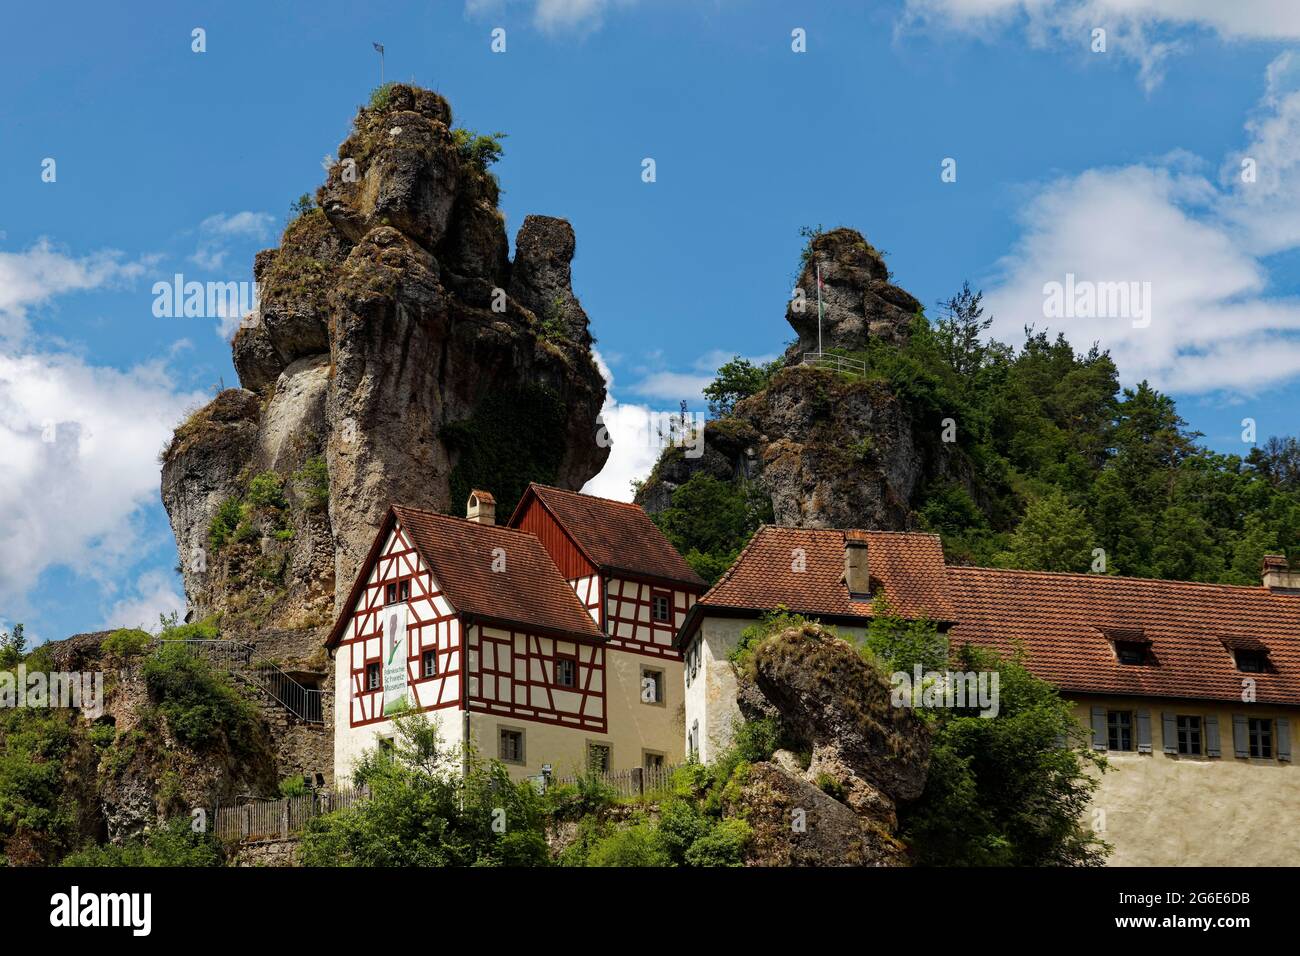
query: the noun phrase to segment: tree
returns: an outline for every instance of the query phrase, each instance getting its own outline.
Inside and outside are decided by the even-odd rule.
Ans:
[[[308,866],[448,866],[543,865],[549,863],[542,798],[530,784],[513,782],[499,761],[484,762],[475,755],[444,746],[437,725],[423,713],[409,711],[394,718],[395,738],[392,749],[378,748],[365,753],[354,775],[355,782],[368,788],[371,796],[351,807],[313,819],[302,839],[302,861]]]
[[[660,530],[701,576],[711,583],[729,566],[763,520],[770,517],[770,502],[742,483],[725,482],[700,471],[673,491],[670,507],[652,517]]]
[[[936,323],[937,338],[944,358],[951,368],[960,375],[971,376],[984,362],[987,351],[981,340],[992,324],[992,317],[983,318],[982,291],[975,292],[971,289],[969,281],[965,281],[960,292],[946,300],[938,303],[942,316]]]
[[[1096,537],[1082,510],[1072,507],[1064,494],[1057,490],[1053,490],[1032,503],[1026,510],[1024,517],[1010,539],[1007,551],[999,555],[999,565],[1006,567],[1038,570],[1086,572],[1090,569]]]
[[[12,631],[0,631],[0,667],[10,667],[15,665],[23,658],[27,651],[27,647],[23,623],[14,624]]]
[[[736,403],[762,390],[780,364],[779,360],[761,367],[737,355],[719,368],[715,380],[703,389],[703,395],[708,400],[710,411],[715,418],[730,415]]]

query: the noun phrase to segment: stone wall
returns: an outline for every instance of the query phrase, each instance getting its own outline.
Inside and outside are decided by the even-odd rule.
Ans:
[[[236,867],[285,867],[298,866],[298,854],[299,840],[295,838],[249,842],[240,844],[227,864]]]

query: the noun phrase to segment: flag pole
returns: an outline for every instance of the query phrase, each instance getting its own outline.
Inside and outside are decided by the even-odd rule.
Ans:
[[[378,54],[379,52],[381,63],[381,88],[384,84],[384,45],[380,43],[372,41],[372,45]]]

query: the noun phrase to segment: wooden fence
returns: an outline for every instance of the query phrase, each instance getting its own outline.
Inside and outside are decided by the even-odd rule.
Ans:
[[[355,805],[369,795],[364,789],[343,789],[331,791],[314,791],[298,796],[278,799],[252,800],[238,805],[217,807],[214,814],[213,826],[215,835],[222,841],[232,841],[282,839],[300,833],[314,817]]]
[[[600,772],[594,774],[595,778],[601,783],[615,790],[621,798],[634,798],[650,796],[666,793],[669,789],[672,775],[679,765],[663,765],[655,768],[635,768],[627,770]],[[551,779],[550,786],[576,785],[581,778],[576,775]]]

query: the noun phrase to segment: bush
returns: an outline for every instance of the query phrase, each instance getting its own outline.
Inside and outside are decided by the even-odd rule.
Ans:
[[[206,867],[223,865],[223,853],[219,842],[210,834],[193,832],[188,817],[180,817],[150,831],[144,836],[119,845],[112,844],[89,846],[68,855],[60,865],[74,867]]]
[[[315,456],[308,459],[294,476],[295,483],[306,507],[310,510],[321,510],[328,506],[330,489],[327,463],[323,456]]]
[[[126,658],[139,656],[144,653],[148,645],[153,639],[149,633],[143,630],[122,628],[115,631],[103,640],[101,648],[106,653],[119,658]]]
[[[502,132],[480,135],[468,129],[458,128],[452,131],[453,139],[462,163],[484,172],[499,160],[503,152],[502,141],[508,135]]]
[[[594,867],[661,867],[670,865],[670,861],[663,848],[653,825],[644,820],[640,820],[635,823],[614,830],[591,846],[586,856],[586,865]]]
[[[256,710],[230,683],[226,677],[213,669],[205,660],[191,655],[185,646],[165,644],[144,660],[143,672],[147,689],[178,741],[191,748],[201,748],[223,737],[230,741],[234,749],[241,749],[249,743]]]

